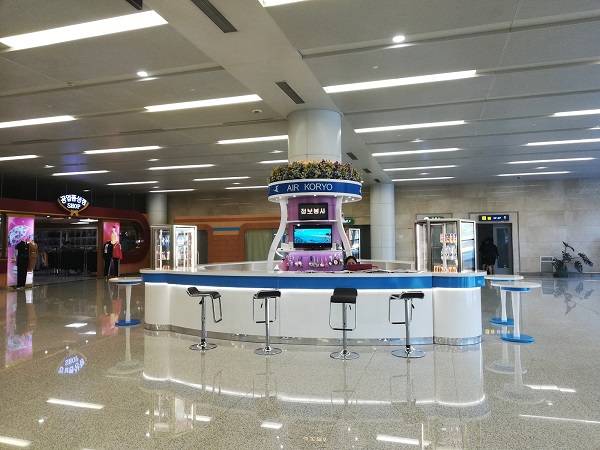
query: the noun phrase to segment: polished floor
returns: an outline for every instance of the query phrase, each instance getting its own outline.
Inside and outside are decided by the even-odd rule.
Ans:
[[[198,338],[166,332],[151,333],[140,325],[128,328],[114,327],[115,313],[124,306],[125,289],[94,279],[38,286],[28,290],[0,291],[0,317],[4,318],[0,339],[4,346],[4,364],[0,370],[0,448],[25,447],[39,449],[362,449],[600,449],[600,278],[525,278],[543,285],[522,297],[522,332],[536,338],[532,344],[513,344],[500,340],[501,327],[490,324],[489,319],[500,314],[499,293],[489,285],[482,290],[483,343],[461,347],[434,345],[418,346],[427,353],[423,359],[407,360],[394,357],[389,346],[353,346],[361,358],[344,362],[328,357],[335,348],[280,344],[282,354],[265,357],[253,354],[258,343],[216,341],[218,348],[203,353],[189,350]],[[132,316],[143,318],[143,285],[133,286]]]

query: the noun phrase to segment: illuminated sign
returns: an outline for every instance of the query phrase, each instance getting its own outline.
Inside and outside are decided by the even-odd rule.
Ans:
[[[496,222],[509,221],[509,215],[507,214],[496,214],[494,215],[480,215],[479,217],[479,221],[484,222]]]
[[[77,374],[83,368],[85,364],[85,360],[83,356],[73,355],[66,359],[58,369],[58,374]]]
[[[328,203],[300,203],[298,206],[298,216],[299,220],[328,220]]]
[[[343,194],[351,196],[362,196],[362,185],[357,182],[353,182],[338,180],[317,180],[313,181],[301,180],[303,181],[296,180],[292,181],[286,181],[269,184],[268,193],[269,197],[282,194],[291,195],[301,195],[306,194],[321,195],[325,194],[328,195]]]
[[[355,221],[355,219],[353,218],[344,218],[343,220],[343,224],[346,225],[354,225]]]
[[[84,210],[89,206],[89,202],[84,198],[78,195],[70,194],[66,195],[63,195],[58,198],[58,204],[65,210],[70,213],[70,216],[78,216],[80,212]]]

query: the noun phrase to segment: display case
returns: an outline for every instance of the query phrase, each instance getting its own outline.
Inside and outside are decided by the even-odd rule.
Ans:
[[[424,219],[415,221],[416,269],[420,271],[442,272],[446,273],[475,272],[477,267],[476,236],[475,221],[460,219]]]
[[[197,227],[186,225],[161,225],[161,226],[151,226],[151,233],[152,239],[151,243],[152,253],[151,268],[157,270],[194,270],[196,266],[197,250]]]

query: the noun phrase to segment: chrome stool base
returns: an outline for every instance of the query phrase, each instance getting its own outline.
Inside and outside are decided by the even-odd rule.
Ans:
[[[347,360],[351,360],[359,358],[359,354],[355,352],[348,351],[347,349],[343,349],[342,351],[336,352],[331,352],[330,357],[334,359]]]
[[[217,346],[216,344],[204,342],[199,343],[191,345],[188,349],[198,351],[210,350],[216,348]]]
[[[420,358],[425,356],[425,352],[415,349],[412,348],[408,349],[400,349],[392,351],[391,354],[394,356],[404,358]]]
[[[278,348],[267,346],[269,347],[265,347],[254,350],[254,353],[258,355],[267,355],[265,356],[279,354],[283,351],[279,348]]]

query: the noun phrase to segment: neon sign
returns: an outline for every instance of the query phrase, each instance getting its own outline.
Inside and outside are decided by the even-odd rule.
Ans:
[[[58,198],[58,204],[65,210],[70,213],[70,216],[78,216],[80,212],[84,210],[89,206],[89,202],[84,198],[78,195],[72,194],[66,194],[68,195],[63,195]]]

